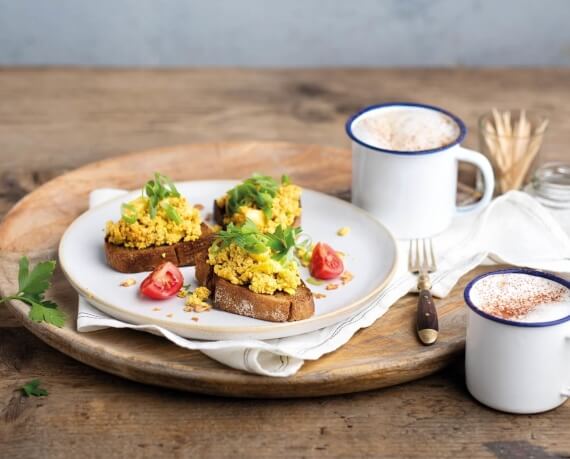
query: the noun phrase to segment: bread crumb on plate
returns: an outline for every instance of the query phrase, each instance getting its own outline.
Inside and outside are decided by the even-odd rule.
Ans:
[[[128,287],[132,286],[136,284],[136,280],[132,278],[129,278],[124,280],[120,283],[121,288],[122,287]]]
[[[345,285],[351,281],[354,277],[354,275],[348,271],[345,271],[340,277],[341,280],[343,285]]]
[[[187,312],[193,312],[197,313],[206,312],[212,309],[212,306],[206,303],[202,303],[204,304],[186,304],[185,308],[183,309]]]

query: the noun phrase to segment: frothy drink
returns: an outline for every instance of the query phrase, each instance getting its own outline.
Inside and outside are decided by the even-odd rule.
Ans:
[[[485,277],[475,284],[470,293],[473,304],[482,311],[499,318],[521,322],[549,322],[570,316],[570,290],[558,283],[545,278],[518,273],[505,273]]]
[[[443,147],[452,143],[459,137],[460,131],[458,125],[452,118],[441,112],[427,108],[419,107],[408,107],[396,106],[377,110],[373,110],[365,114],[358,119],[353,126],[354,134],[364,142],[375,147],[399,152],[428,150]]]

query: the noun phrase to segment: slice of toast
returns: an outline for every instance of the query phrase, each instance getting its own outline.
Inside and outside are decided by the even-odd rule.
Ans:
[[[215,199],[213,205],[213,218],[215,223],[219,225],[223,228],[225,228],[224,219],[226,215],[226,211],[225,207],[220,207]],[[292,227],[297,228],[301,226],[301,216],[299,215],[293,222]]]
[[[195,266],[197,254],[208,249],[211,243],[213,233],[210,227],[204,223],[201,223],[201,229],[202,233],[199,239],[194,241],[182,242],[170,245],[156,246],[142,249],[130,248],[113,244],[105,240],[105,252],[107,263],[114,269],[123,273],[134,273],[154,270],[154,268],[164,262],[169,261],[178,266]]]
[[[297,321],[309,318],[314,314],[314,302],[312,293],[302,281],[293,296],[283,292],[278,292],[272,295],[255,293],[245,286],[233,284],[215,274],[211,265],[207,264],[207,252],[203,251],[196,258],[196,277],[199,284],[210,289],[214,295],[214,307],[223,311],[263,320],[275,322]]]

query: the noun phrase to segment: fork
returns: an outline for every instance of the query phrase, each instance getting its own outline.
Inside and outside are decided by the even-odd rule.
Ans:
[[[429,274],[435,272],[437,268],[432,241],[431,238],[422,240],[418,239],[410,240],[409,253],[408,268],[411,273],[418,274],[418,285],[419,297],[418,301],[416,325],[418,337],[423,344],[427,345],[431,345],[437,340],[439,329],[437,311],[430,291],[431,285]]]

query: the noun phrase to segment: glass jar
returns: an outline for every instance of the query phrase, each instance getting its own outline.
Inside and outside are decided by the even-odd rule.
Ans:
[[[526,186],[525,191],[533,196],[546,207],[559,210],[566,209],[570,209],[570,163],[560,162],[550,162],[542,165],[535,171],[529,184]]]

